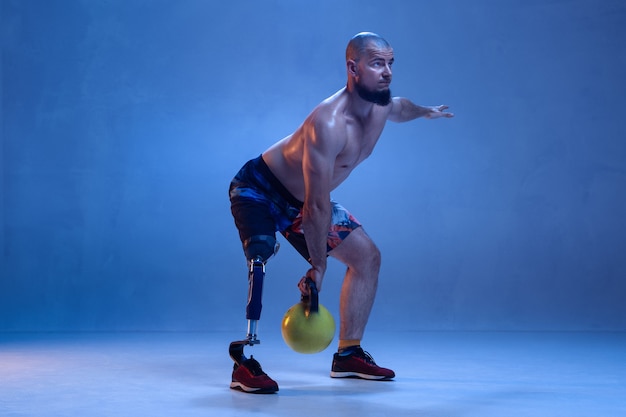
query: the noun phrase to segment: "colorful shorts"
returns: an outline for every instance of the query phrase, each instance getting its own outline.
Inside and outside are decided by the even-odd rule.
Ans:
[[[247,162],[232,180],[229,191],[232,213],[242,242],[246,242],[252,236],[262,235],[275,237],[275,232],[280,232],[306,260],[310,259],[302,227],[302,211],[303,203],[294,197],[273,174],[260,156]],[[361,225],[345,208],[331,200],[332,219],[327,241],[327,251],[330,251],[339,245],[350,233]]]

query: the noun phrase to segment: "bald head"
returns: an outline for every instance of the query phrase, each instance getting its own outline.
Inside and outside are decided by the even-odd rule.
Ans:
[[[346,61],[350,60],[357,61],[366,53],[368,47],[372,47],[380,49],[384,49],[391,48],[391,46],[383,37],[371,32],[362,32],[355,35],[348,44],[346,50]]]

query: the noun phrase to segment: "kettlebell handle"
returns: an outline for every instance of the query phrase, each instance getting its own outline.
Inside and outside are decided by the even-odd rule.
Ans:
[[[319,310],[319,300],[318,291],[315,282],[309,277],[305,278],[305,283],[309,288],[309,296],[302,294],[301,300],[305,305],[305,311],[307,314],[312,313],[317,313]]]

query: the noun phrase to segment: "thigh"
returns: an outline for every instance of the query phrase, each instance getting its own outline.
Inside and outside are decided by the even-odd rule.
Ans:
[[[353,233],[357,230],[362,229],[361,224],[354,216],[338,203],[331,201],[331,223],[327,237],[327,253],[331,254],[337,247],[342,246],[344,241]],[[310,259],[307,246],[302,227],[302,211],[293,219],[291,224],[285,229],[281,230],[281,232],[294,248],[308,261]]]
[[[253,236],[261,235],[270,236],[275,236],[276,224],[270,207],[267,202],[260,199],[248,198],[233,198],[231,201],[231,211],[242,242],[246,241]]]
[[[361,228],[361,224],[349,211],[339,204],[331,200],[331,224],[327,241],[327,252],[330,252],[342,244],[348,237],[351,234],[355,231]]]
[[[372,261],[379,260],[380,256],[380,252],[368,234],[364,231],[363,226],[355,229],[337,246],[329,252],[329,256],[333,257],[348,266],[352,267],[364,263],[369,263]]]

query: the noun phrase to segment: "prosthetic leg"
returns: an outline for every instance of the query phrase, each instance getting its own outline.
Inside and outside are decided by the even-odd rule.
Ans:
[[[246,309],[246,318],[248,323],[246,339],[232,342],[229,347],[229,353],[234,362],[239,365],[247,359],[243,352],[246,345],[252,346],[261,342],[257,337],[257,325],[260,318],[262,307],[262,292],[265,273],[265,265],[270,257],[276,254],[279,248],[279,245],[274,236],[264,235],[251,236],[252,237],[244,242],[244,251],[248,261],[249,271],[248,276],[249,286],[248,299]]]

